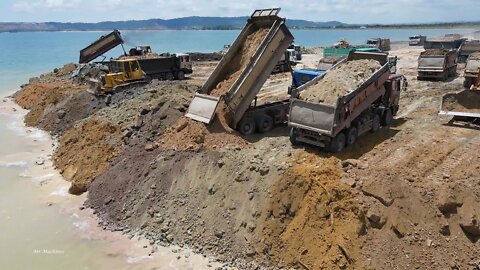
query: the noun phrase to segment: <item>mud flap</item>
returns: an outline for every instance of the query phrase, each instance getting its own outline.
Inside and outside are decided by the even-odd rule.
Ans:
[[[217,97],[196,93],[190,105],[186,114],[186,117],[208,124],[210,124],[213,119],[215,115],[216,110],[220,102],[221,97]]]

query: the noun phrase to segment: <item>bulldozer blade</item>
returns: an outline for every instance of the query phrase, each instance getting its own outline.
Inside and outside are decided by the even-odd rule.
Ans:
[[[210,124],[213,119],[215,115],[216,110],[220,102],[221,97],[216,97],[208,95],[196,93],[194,98],[191,102],[185,117],[208,124]]]
[[[444,115],[456,116],[465,117],[480,118],[480,91],[476,90],[465,90],[458,93],[444,95],[442,98],[441,106],[439,114]]]

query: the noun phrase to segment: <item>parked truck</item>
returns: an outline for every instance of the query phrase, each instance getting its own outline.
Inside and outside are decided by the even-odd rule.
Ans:
[[[422,52],[418,58],[417,77],[418,80],[431,79],[436,79],[446,81],[449,77],[453,77],[456,75],[457,63],[457,53],[455,50],[439,49],[429,49]]]
[[[293,40],[293,36],[286,26],[284,19],[278,17],[279,7],[274,9],[256,10],[251,16],[231,47],[218,64],[213,72],[201,88],[195,95],[188,109],[186,116],[192,119],[208,124],[213,121],[219,103],[224,102],[226,108],[221,112],[228,121],[229,126],[247,135],[256,131],[263,132],[270,130],[276,123],[285,123],[288,110],[288,100],[270,103],[257,106],[256,102],[256,96],[280,59]],[[219,83],[226,80],[229,75],[231,62],[245,44],[248,36],[260,29],[268,29],[268,32],[245,66],[239,70],[240,74],[230,86],[226,92],[220,96],[211,95]]]
[[[427,38],[424,45],[424,49],[440,49],[455,50],[459,49],[466,39],[460,37],[460,35],[454,34],[448,34],[443,37],[439,37]]]
[[[387,55],[383,53],[373,53],[353,51],[339,66],[349,61],[364,59],[376,59],[382,66],[358,87],[354,88],[347,94],[338,98],[337,104],[316,103],[300,99],[303,91],[317,84],[321,84],[323,79],[329,71],[298,88],[292,93],[288,121],[288,126],[291,127],[290,140],[293,145],[304,143],[323,148],[335,153],[340,152],[347,146],[353,144],[360,135],[369,132],[376,132],[382,125],[387,126],[391,124],[399,108],[399,100],[400,90],[407,85],[404,76],[391,73],[391,65]]]
[[[465,41],[460,47],[458,51],[458,62],[461,63],[465,63],[470,55],[473,53],[480,52],[480,40],[468,40],[470,41]]]
[[[426,41],[427,37],[422,35],[414,35],[409,37],[409,46],[424,46],[424,45]]]
[[[367,46],[373,48],[377,48],[382,51],[390,51],[391,49],[390,43],[390,39],[386,38],[373,38],[368,40],[367,41]]]
[[[480,83],[478,79],[478,78],[480,74],[480,52],[478,52],[470,55],[467,60],[465,69],[464,74],[464,82],[463,84],[465,88],[469,89],[474,85]]]
[[[277,64],[272,72],[274,73],[285,72],[290,72],[292,68],[291,67],[296,65],[297,64],[297,60],[296,51],[293,49],[287,49],[284,54],[281,58],[277,63]]]

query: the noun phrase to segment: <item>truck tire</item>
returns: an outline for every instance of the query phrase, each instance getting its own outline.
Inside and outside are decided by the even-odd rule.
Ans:
[[[249,117],[245,117],[239,122],[238,126],[238,130],[241,134],[246,135],[250,135],[254,133],[255,131],[255,122],[253,118]]]
[[[370,131],[373,133],[378,131],[380,129],[381,123],[380,117],[379,114],[375,113],[372,119],[372,127]]]
[[[390,126],[392,124],[393,120],[393,115],[391,109],[388,109],[384,111],[382,118],[382,125],[385,126]]]
[[[295,128],[291,128],[289,136],[291,144],[294,146],[295,146],[299,145],[297,139],[296,140],[296,135]]]
[[[344,133],[342,132],[340,132],[337,136],[330,141],[329,148],[330,152],[334,153],[338,153],[342,151],[345,147],[346,143],[346,138]]]
[[[259,133],[264,133],[270,131],[274,126],[273,118],[271,116],[264,114],[258,117],[255,124],[256,124],[256,128]]]
[[[465,78],[464,83],[463,81],[463,86],[468,89],[470,89],[471,85],[472,87],[473,81],[471,78]]]
[[[167,72],[169,73],[166,73],[165,77],[167,81],[173,81],[174,80],[174,76],[171,72]]]
[[[354,144],[358,136],[358,131],[356,127],[353,126],[349,128],[346,133],[346,145],[349,146]]]
[[[182,70],[178,71],[177,75],[177,79],[179,80],[183,80],[185,79],[185,75],[184,71],[180,71]]]

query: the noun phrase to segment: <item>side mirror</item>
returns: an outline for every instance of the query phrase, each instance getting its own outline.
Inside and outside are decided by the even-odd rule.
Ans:
[[[403,91],[407,91],[408,87],[408,81],[405,79],[403,83],[402,91],[403,89]]]

